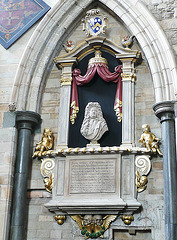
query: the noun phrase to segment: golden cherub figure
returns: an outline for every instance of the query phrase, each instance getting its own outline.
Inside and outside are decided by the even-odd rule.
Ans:
[[[141,142],[143,146],[147,148],[147,150],[148,150],[154,153],[158,153],[160,155],[158,156],[163,156],[163,155],[160,150],[159,148],[159,144],[160,140],[150,131],[150,126],[147,124],[143,124],[142,127],[143,131],[143,135],[142,133],[140,140],[139,138],[139,142]]]
[[[47,154],[45,153],[53,148],[53,135],[52,131],[48,128],[45,128],[43,132],[42,139],[41,141],[36,144],[35,151],[32,157],[34,158],[37,157],[42,157],[40,156]]]
[[[117,217],[117,215],[107,215],[104,217],[101,215],[86,215],[83,217],[80,215],[74,215],[70,217],[75,221],[76,221],[81,231],[81,235],[85,235],[85,239],[92,238],[99,238],[97,237],[103,238],[103,236],[104,232],[108,229],[112,221],[114,221]]]

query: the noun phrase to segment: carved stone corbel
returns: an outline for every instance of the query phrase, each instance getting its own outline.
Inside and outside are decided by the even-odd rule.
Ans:
[[[114,221],[117,217],[117,215],[107,215],[103,217],[102,215],[83,215],[85,216],[78,215],[74,215],[70,217],[75,221],[76,221],[81,231],[81,235],[85,235],[85,239],[92,238],[99,238],[97,237],[103,238],[104,233],[109,227],[112,221]]]
[[[139,193],[143,191],[147,188],[147,185],[148,181],[147,176],[149,173],[151,169],[151,165],[150,156],[143,155],[141,156],[137,156],[135,160],[136,172],[136,180],[137,192],[139,192]]]
[[[41,174],[44,178],[45,189],[49,192],[51,193],[52,191],[53,185],[53,181],[54,177],[53,170],[55,166],[55,163],[53,159],[46,158],[48,159],[43,159],[41,165],[40,169],[41,173]]]

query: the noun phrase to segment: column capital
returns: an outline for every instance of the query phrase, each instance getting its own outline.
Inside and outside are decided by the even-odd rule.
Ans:
[[[174,120],[174,107],[175,101],[162,101],[164,102],[159,102],[153,105],[153,109],[155,113],[155,115],[162,121],[160,122],[167,120]]]
[[[67,86],[69,85],[70,87],[72,80],[72,72],[73,66],[77,64],[77,58],[75,57],[70,58],[56,57],[54,60],[55,63],[58,69],[61,69],[61,75],[60,80],[61,86]]]
[[[41,119],[41,117],[38,113],[30,111],[17,111],[16,113],[15,111],[16,117],[16,125],[17,129],[27,128],[28,129],[32,131],[35,126],[40,123]]]
[[[71,67],[75,64],[77,64],[77,57],[69,58],[59,57],[55,57],[54,60],[55,63],[58,68],[58,69],[62,69],[64,67]]]
[[[120,60],[122,62],[133,62],[133,63],[137,61],[139,59],[141,59],[141,52],[136,50],[131,50],[131,52],[123,53],[116,54],[116,58]]]

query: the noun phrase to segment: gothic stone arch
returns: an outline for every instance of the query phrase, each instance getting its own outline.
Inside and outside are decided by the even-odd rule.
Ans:
[[[63,41],[74,27],[77,25],[77,22],[83,14],[83,9],[88,8],[90,4],[96,3],[105,5],[110,10],[116,14],[124,23],[132,34],[136,36],[136,38],[140,45],[149,65],[151,74],[152,76],[156,102],[167,100],[174,100],[177,91],[176,80],[177,75],[176,70],[174,56],[165,35],[157,22],[143,4],[135,0],[131,1],[118,1],[114,0],[110,1],[103,0],[99,1],[87,0],[81,0],[75,1],[70,0],[62,2],[58,2],[46,15],[36,29],[29,42],[17,70],[14,82],[10,103],[16,102],[18,110],[30,110],[39,112],[40,102],[43,86],[45,83],[47,74],[50,70],[53,63],[53,57],[55,57],[62,46]]]

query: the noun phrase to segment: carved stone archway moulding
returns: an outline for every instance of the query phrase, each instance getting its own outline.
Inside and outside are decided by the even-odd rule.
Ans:
[[[48,12],[36,29],[29,42],[19,65],[17,71],[14,81],[10,103],[16,103],[17,107],[17,110],[29,110],[38,112],[40,108],[40,101],[44,84],[47,79],[46,74],[51,68],[53,64],[53,59],[57,54],[63,43],[63,39],[67,37],[68,33],[68,29],[74,28],[77,24],[76,18],[84,11],[82,10],[86,8],[95,1],[91,0],[78,0],[77,2],[70,0],[69,1],[59,2]],[[140,45],[142,50],[145,55],[151,71],[155,94],[155,98],[156,102],[175,99],[175,95],[177,92],[177,86],[176,82],[177,74],[174,55],[166,37],[158,23],[142,3],[136,0],[131,1],[123,0],[119,1],[115,0],[108,1],[104,0],[100,0],[97,4],[102,3],[117,15],[124,23],[130,31],[136,38]],[[72,15],[68,18],[71,11]]]

